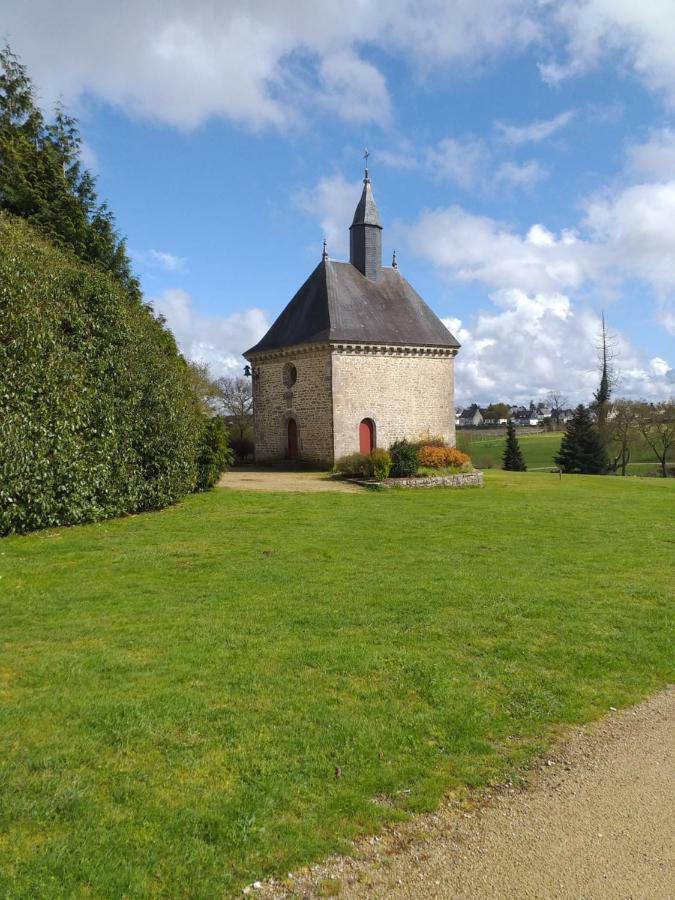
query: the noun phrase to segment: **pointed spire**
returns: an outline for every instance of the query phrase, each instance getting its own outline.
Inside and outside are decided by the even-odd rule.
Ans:
[[[377,207],[373,195],[367,164],[370,153],[366,150],[364,156],[366,163],[364,174],[362,195],[356,208],[352,224],[350,228],[350,262],[364,275],[372,280],[378,280],[381,264],[381,236],[382,228]]]
[[[397,269],[398,267],[397,261],[396,250],[394,250],[392,260],[392,264],[391,264],[393,269]]]

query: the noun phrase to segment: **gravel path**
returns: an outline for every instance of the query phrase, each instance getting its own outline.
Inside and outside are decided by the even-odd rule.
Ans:
[[[436,814],[419,817],[397,830],[361,842],[351,858],[336,858],[278,885],[264,885],[255,896],[273,898],[337,896],[347,898],[481,900],[573,898],[577,900],[673,900],[675,896],[675,687],[671,687],[631,710],[612,712],[600,724],[577,730],[534,768],[523,787],[504,785],[468,808],[449,803]]]
[[[331,477],[321,472],[302,471],[298,472],[278,470],[260,470],[241,468],[228,471],[221,478],[217,486],[241,490],[296,492],[335,491],[344,492],[362,492],[362,488]]]

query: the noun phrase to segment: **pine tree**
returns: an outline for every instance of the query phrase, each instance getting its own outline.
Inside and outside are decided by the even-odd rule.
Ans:
[[[520,448],[513,421],[509,418],[507,426],[507,432],[505,449],[503,454],[502,469],[509,471],[526,471],[527,468]]]
[[[607,471],[608,465],[608,458],[597,429],[594,424],[588,409],[584,405],[579,405],[568,424],[562,439],[559,453],[555,457],[556,462],[562,471],[570,473],[589,474],[601,474]]]

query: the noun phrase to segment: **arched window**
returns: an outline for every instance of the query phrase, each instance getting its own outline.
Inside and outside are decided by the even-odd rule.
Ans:
[[[295,419],[292,418],[288,420],[287,429],[287,459],[294,460],[298,459],[298,427]]]
[[[365,418],[360,422],[359,429],[359,449],[361,453],[370,454],[375,446],[375,428],[373,420],[369,418]]]

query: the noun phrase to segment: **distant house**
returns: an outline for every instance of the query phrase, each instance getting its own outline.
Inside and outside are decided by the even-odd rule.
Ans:
[[[515,425],[520,426],[535,426],[540,424],[541,418],[537,410],[525,407],[512,407],[511,412],[512,419]]]
[[[458,425],[464,427],[480,425],[484,423],[484,419],[480,409],[477,404],[473,404],[461,411],[458,417],[457,422]]]

